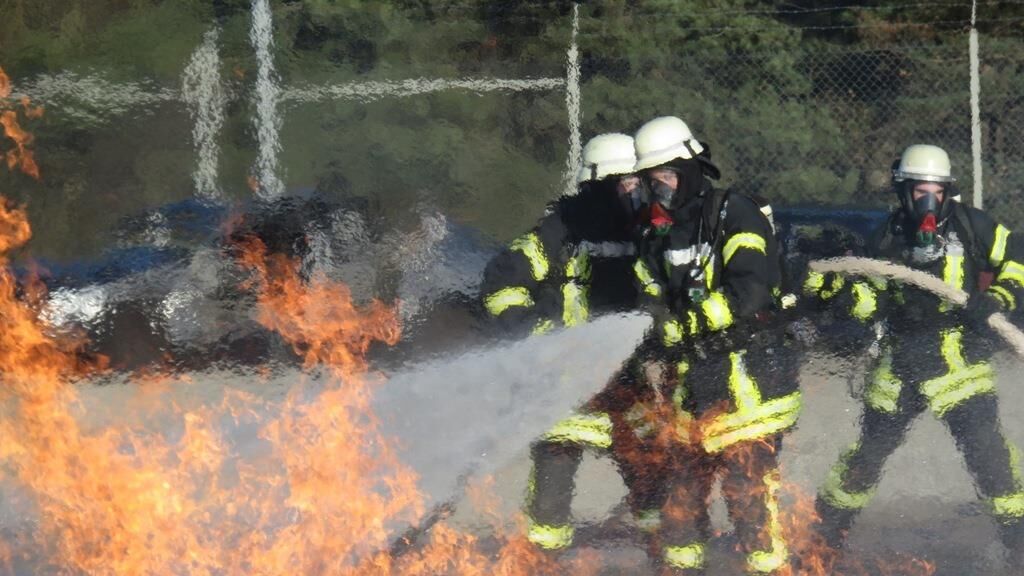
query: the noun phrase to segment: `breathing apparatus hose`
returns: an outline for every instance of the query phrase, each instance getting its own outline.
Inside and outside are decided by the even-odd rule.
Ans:
[[[969,298],[967,293],[943,282],[940,278],[924,272],[888,262],[860,257],[841,257],[813,261],[809,263],[810,270],[820,273],[834,272],[848,275],[882,277],[912,285],[936,295],[958,306],[964,306]],[[1024,358],[1024,333],[1010,322],[1003,314],[997,313],[990,316],[987,321],[989,326],[1012,347],[1019,357]]]

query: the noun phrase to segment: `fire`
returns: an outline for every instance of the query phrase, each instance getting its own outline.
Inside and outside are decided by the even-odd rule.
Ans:
[[[783,508],[782,519],[787,542],[792,543],[791,552],[798,557],[798,561],[779,576],[864,576],[880,574],[886,576],[931,576],[936,570],[935,564],[918,558],[907,558],[893,559],[859,553],[855,556],[849,553],[841,558],[839,553],[828,546],[815,530],[821,521],[815,510],[814,497],[791,483],[784,488],[787,505]]]
[[[23,172],[38,180],[40,176],[39,168],[35,161],[34,152],[28,147],[32,144],[33,136],[21,128],[17,116],[17,112],[13,110],[6,110],[0,113],[0,123],[3,127],[5,136],[14,142],[15,147],[7,151],[5,158],[9,169],[19,168]],[[29,98],[25,97],[20,100],[26,117],[35,119],[43,115],[43,107],[31,108]],[[0,67],[0,99],[9,98],[11,91],[10,79]]]
[[[499,544],[495,553],[485,553],[477,535],[461,532],[444,522],[436,524],[423,546],[414,545],[401,555],[390,554],[388,524],[396,520],[416,521],[423,516],[423,499],[416,488],[416,474],[401,464],[390,442],[380,434],[370,407],[372,382],[367,376],[365,354],[374,341],[392,345],[399,338],[397,311],[376,301],[356,315],[348,287],[319,276],[303,282],[296,262],[279,255],[268,255],[259,240],[246,240],[240,260],[255,272],[260,290],[260,323],[281,335],[303,359],[307,369],[324,366],[340,385],[327,390],[295,418],[279,419],[267,432],[286,465],[291,495],[289,505],[307,513],[304,537],[279,540],[266,553],[261,545],[253,554],[271,564],[259,573],[294,573],[296,558],[311,558],[316,561],[299,565],[302,573],[322,571],[361,574],[436,574],[441,573],[522,575],[561,572],[561,568],[539,553],[525,538],[521,523],[513,536],[506,530],[485,482],[471,491],[473,501],[491,521],[492,536]],[[592,558],[585,555],[574,561],[574,571],[587,574],[597,568]],[[356,564],[348,564],[348,558],[361,558]],[[334,563],[325,565],[324,556]]]
[[[24,562],[33,571],[108,574],[184,573],[193,574],[481,574],[495,572],[512,575],[559,573],[564,569],[534,549],[515,527],[511,533],[492,503],[487,505],[493,533],[486,541],[443,522],[401,554],[390,552],[398,527],[418,521],[424,512],[414,473],[399,461],[391,442],[382,436],[370,408],[372,390],[382,382],[369,373],[364,354],[373,343],[392,344],[400,337],[395,310],[375,302],[362,309],[355,305],[347,288],[322,277],[301,280],[296,262],[267,253],[256,240],[245,244],[239,261],[253,272],[259,321],[282,336],[303,360],[305,376],[281,402],[264,401],[240,390],[226,389],[220,401],[184,410],[174,389],[198,387],[191,379],[165,374],[133,374],[127,385],[132,400],[110,410],[130,409],[139,414],[120,424],[86,424],[84,418],[86,381],[100,374],[101,365],[82,365],[76,344],[54,337],[37,309],[21,298],[7,261],[11,251],[24,246],[32,234],[24,210],[4,203],[0,212],[0,401],[6,415],[0,422],[0,457],[14,505],[31,510],[32,524],[19,527],[26,536],[0,551],[11,567]],[[229,429],[245,425],[260,428],[258,455],[241,457]],[[598,563],[592,556],[582,555],[572,563],[574,572],[595,572]],[[153,422],[170,423],[177,432],[157,431]]]
[[[224,405],[180,413],[181,439],[171,443],[160,434],[139,429],[108,428],[91,435],[84,431],[73,410],[78,401],[75,380],[85,376],[71,351],[49,336],[34,311],[16,298],[14,281],[6,266],[2,274],[0,355],[4,400],[15,408],[0,425],[0,457],[13,469],[20,484],[30,489],[40,517],[34,544],[43,554],[39,561],[92,573],[145,573],[183,570],[193,574],[220,571],[269,574],[343,572],[354,567],[354,559],[388,546],[388,521],[414,520],[421,509],[413,473],[402,468],[385,441],[378,436],[368,409],[368,388],[359,382],[365,367],[360,355],[374,338],[392,343],[397,337],[395,314],[376,304],[364,315],[349,306],[347,291],[340,285],[318,283],[300,291],[297,272],[288,261],[270,259],[257,263],[266,283],[260,306],[260,320],[290,336],[309,364],[322,361],[338,379],[313,402],[303,402],[299,386],[279,410],[281,414],[264,425],[261,436],[272,445],[272,461],[263,466],[231,458],[231,447],[215,423],[222,414],[240,414],[248,399],[226,394]],[[5,248],[21,246],[30,236],[23,211],[6,207],[2,215]],[[221,468],[232,461],[238,468],[238,481],[227,489]]]

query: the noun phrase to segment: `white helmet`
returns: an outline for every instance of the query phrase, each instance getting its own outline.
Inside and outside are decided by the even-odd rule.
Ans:
[[[951,172],[951,164],[948,154],[942,148],[932,145],[916,144],[910,146],[905,149],[897,166],[893,171],[893,181],[899,183],[908,180],[913,180],[944,183],[954,182]]]
[[[654,118],[642,126],[637,132],[634,139],[635,149],[637,160],[635,171],[640,171],[658,166],[679,158],[686,160],[694,158],[699,154],[704,151],[704,147],[695,139],[690,129],[683,120],[672,116]]]
[[[608,133],[593,137],[584,147],[582,153],[582,164],[577,175],[577,183],[581,183],[594,180],[599,180],[612,175],[627,175],[633,173],[636,161],[633,138],[627,135],[619,133]]]

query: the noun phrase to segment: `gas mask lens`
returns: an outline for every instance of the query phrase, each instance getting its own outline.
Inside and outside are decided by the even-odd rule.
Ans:
[[[675,171],[664,169],[656,169],[645,175],[645,184],[649,191],[652,201],[656,201],[665,208],[670,208],[675,194],[679,176]]]
[[[943,192],[940,190],[937,192],[915,189],[913,192],[913,198],[914,212],[919,218],[923,218],[928,213],[936,214],[939,212],[941,203],[939,196]]]

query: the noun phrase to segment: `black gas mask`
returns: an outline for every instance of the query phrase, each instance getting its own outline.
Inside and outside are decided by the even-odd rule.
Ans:
[[[629,222],[633,222],[638,216],[648,201],[648,197],[646,191],[639,178],[634,175],[624,175],[615,177],[616,191],[616,196],[618,203],[620,212]]]
[[[909,232],[913,232],[913,238],[918,246],[927,247],[935,244],[937,230],[945,221],[952,209],[953,201],[949,198],[956,194],[951,185],[945,184],[938,190],[926,190],[922,188],[933,188],[934,183],[916,180],[908,180],[895,184],[899,189],[900,202],[908,223]]]
[[[657,203],[667,210],[671,210],[683,205],[691,199],[700,195],[704,185],[704,169],[702,163],[696,159],[676,159],[664,165],[645,171],[643,181],[652,203]],[[668,172],[672,174],[676,183],[675,187],[664,181],[674,179],[666,176]]]

